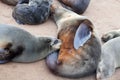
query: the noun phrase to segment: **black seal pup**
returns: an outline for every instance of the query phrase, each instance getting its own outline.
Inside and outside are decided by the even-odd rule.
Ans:
[[[39,24],[45,22],[48,18],[50,13],[50,9],[51,1],[47,0],[19,0],[18,4],[17,4],[12,13],[12,15],[16,22],[20,24],[31,24],[29,25]]]

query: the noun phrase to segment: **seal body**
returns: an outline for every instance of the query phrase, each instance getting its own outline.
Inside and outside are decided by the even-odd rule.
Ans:
[[[48,0],[26,0],[28,1],[24,0],[20,0],[14,9],[12,13],[12,15],[16,22],[20,24],[32,24],[30,25],[35,24],[39,24],[44,22],[48,19],[50,11],[50,1]]]
[[[60,44],[61,44],[60,40],[56,39],[57,38],[47,37],[36,37],[32,35],[28,32],[24,30],[20,29],[16,27],[11,26],[2,24],[0,24],[0,59],[1,63],[3,60],[3,62],[8,60],[9,61],[11,60],[15,62],[32,62],[40,60],[44,58],[51,52],[60,48]]]
[[[3,2],[9,5],[15,6],[17,4],[18,0],[0,0]]]
[[[64,8],[60,5],[59,6],[57,3],[57,0],[53,6],[52,5],[53,15],[54,19],[58,27],[58,37],[62,42],[62,44],[59,51],[54,52],[50,55],[47,57],[46,62],[48,66],[49,69],[57,75],[58,75],[69,78],[78,78],[86,76],[91,74],[94,73],[97,68],[97,65],[100,57],[101,51],[101,45],[99,40],[95,33],[94,28],[90,20],[83,16],[81,16],[71,11]],[[58,5],[57,6],[54,5],[56,4]],[[86,37],[88,38],[85,38]]]
[[[120,67],[120,37],[119,37],[112,39],[103,44],[102,49],[101,57],[100,61],[98,65],[97,72],[97,80],[106,80],[106,79],[111,77],[114,73],[116,68]]]
[[[90,0],[60,0],[58,1],[62,2],[64,7],[73,11],[79,14],[80,14],[84,13],[88,6],[90,2]]]

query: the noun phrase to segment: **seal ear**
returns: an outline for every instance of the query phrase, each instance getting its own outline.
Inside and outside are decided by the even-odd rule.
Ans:
[[[76,31],[74,39],[74,48],[77,49],[81,46],[83,46],[86,42],[89,38],[90,40],[91,35],[91,31],[88,25],[84,23],[81,23]]]

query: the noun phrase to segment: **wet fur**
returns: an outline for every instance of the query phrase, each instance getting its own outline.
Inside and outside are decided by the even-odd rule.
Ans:
[[[12,13],[12,15],[16,22],[20,24],[30,24],[30,25],[43,23],[44,22],[48,19],[50,12],[50,1],[48,0],[19,0],[18,4],[17,4]]]
[[[1,24],[0,25],[0,59],[1,63],[5,61],[9,61],[11,60],[15,62],[32,62],[40,60],[44,58],[51,52],[55,50],[59,49],[60,45],[61,42],[58,39],[50,37],[36,37],[32,35],[28,32],[22,29],[15,27],[7,25]]]
[[[57,75],[58,75],[69,78],[78,78],[86,76],[91,74],[94,73],[97,68],[97,65],[100,57],[101,51],[101,45],[99,40],[96,35],[94,31],[94,28],[92,24],[86,17],[78,15],[75,13],[62,7],[57,1],[55,1],[52,7],[53,16],[56,23],[58,27],[58,38],[62,40],[62,44],[60,49],[59,52],[54,52],[50,55],[48,57],[46,60],[47,64],[49,69]],[[91,37],[83,46],[76,50],[73,46],[73,42],[76,31],[81,23],[86,24],[92,33]],[[56,53],[58,53],[58,57],[56,54]],[[55,59],[51,59],[54,58],[55,57]],[[54,56],[56,55],[56,57]]]

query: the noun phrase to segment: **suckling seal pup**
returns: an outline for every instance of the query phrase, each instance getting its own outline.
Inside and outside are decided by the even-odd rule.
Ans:
[[[103,35],[101,39],[102,39],[103,42],[107,42],[109,40],[120,36],[120,30],[113,30]]]
[[[84,13],[88,6],[90,2],[90,0],[58,0],[63,3],[66,8],[71,10],[79,14],[80,14]]]
[[[98,62],[100,57],[101,51],[101,46],[100,41],[96,35],[95,32],[93,25],[89,19],[83,16],[77,14],[73,12],[62,7],[58,1],[57,0],[53,0],[53,3],[51,7],[51,11],[53,12],[53,17],[58,27],[58,37],[62,42],[62,44],[59,51],[53,52],[47,57],[46,62],[47,65],[49,69],[57,75],[58,75],[69,78],[78,78],[89,75],[95,72],[96,71]]]
[[[1,0],[2,2],[7,4],[10,5],[15,6],[17,4],[18,0]]]
[[[17,4],[12,13],[12,15],[16,22],[20,24],[30,24],[30,25],[43,23],[44,22],[48,19],[50,13],[50,9],[51,1],[47,0],[19,0],[18,4]]]
[[[97,80],[107,80],[107,78],[110,78],[114,73],[116,68],[120,67],[120,37],[116,37],[116,38],[110,40],[103,44],[102,49],[101,57],[100,61],[98,65],[97,72]],[[112,35],[115,35],[114,32]],[[111,35],[111,33],[109,34]]]
[[[32,35],[28,32],[22,29],[15,27],[7,25],[1,24],[0,25],[0,63],[4,63],[9,61],[11,60],[15,62],[32,62],[40,60],[44,58],[51,52],[56,50],[60,48],[61,41],[58,39],[50,37],[36,37]]]

